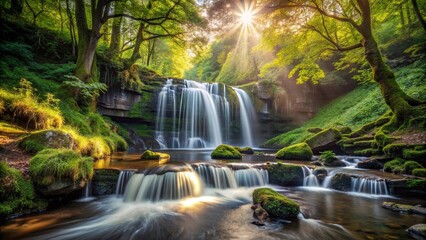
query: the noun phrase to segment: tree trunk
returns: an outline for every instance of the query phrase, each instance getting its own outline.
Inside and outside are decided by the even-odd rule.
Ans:
[[[426,23],[421,14],[416,0],[411,0],[413,7],[415,13],[424,30],[426,31]]]
[[[24,0],[11,0],[11,5],[9,9],[9,13],[12,15],[20,16],[23,12]]]
[[[117,56],[117,53],[119,53],[121,45],[121,32],[122,18],[120,17],[118,18],[114,18],[113,20],[111,34],[110,46],[109,47],[111,52],[113,56],[113,58]],[[122,2],[115,2],[114,14],[118,14],[122,13],[124,5],[120,3]]]
[[[128,59],[124,60],[124,67],[125,69],[129,69],[137,60],[141,58],[140,51],[140,47],[143,41],[143,32],[145,28],[145,27],[144,23],[141,22],[137,33],[136,40],[131,57]]]

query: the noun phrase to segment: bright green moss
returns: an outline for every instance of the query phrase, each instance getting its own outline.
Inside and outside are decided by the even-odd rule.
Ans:
[[[298,160],[308,160],[308,161],[312,159],[313,154],[311,149],[307,143],[301,143],[293,145],[283,148],[277,152],[276,157],[277,159]]]
[[[152,151],[151,150],[148,150],[144,151],[140,158],[142,159],[140,160],[159,160],[160,158],[160,154]]]
[[[405,160],[400,158],[397,158],[385,163],[384,166],[384,171],[389,172],[396,172],[396,170],[399,171],[399,169],[403,169],[403,166],[405,162]]]
[[[269,177],[269,182],[272,184],[277,184],[283,186],[298,186],[303,185],[303,179],[304,175],[302,167],[297,165],[277,163],[278,164],[269,164],[267,165],[267,169]]]
[[[299,214],[300,208],[298,204],[292,200],[282,195],[275,191],[270,188],[261,188],[254,190],[253,195],[252,194],[254,204],[260,204],[267,211],[269,215],[275,217],[279,217],[289,219],[295,218]]]
[[[426,168],[416,168],[418,169],[414,169],[412,172],[413,175],[415,176],[422,177],[426,177]]]
[[[221,145],[220,145],[211,153],[211,157],[214,159],[242,159],[242,157],[241,153],[232,146],[224,144]]]
[[[235,149],[242,154],[254,154],[254,152],[252,148],[250,147],[242,147],[234,146]]]
[[[403,166],[404,166],[404,172],[408,174],[412,174],[412,171],[415,169],[424,167],[422,165],[415,161],[406,161]]]

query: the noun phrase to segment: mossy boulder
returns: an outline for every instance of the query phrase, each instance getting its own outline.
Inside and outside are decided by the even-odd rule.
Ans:
[[[15,169],[11,168],[4,163],[0,161],[0,222],[7,219],[10,215],[15,214],[20,214],[24,212],[31,211],[38,211],[47,208],[47,202],[36,199],[36,197],[32,182],[26,179],[22,176],[21,172]]]
[[[44,130],[37,132],[33,133],[28,136],[20,143],[20,147],[24,149],[28,153],[34,154],[44,149],[53,148],[57,149],[62,148],[72,149],[74,144],[74,140],[71,135],[61,130]]]
[[[406,161],[403,166],[404,168],[404,173],[408,174],[412,174],[412,172],[413,170],[418,168],[422,168],[422,165],[415,161]]]
[[[392,211],[408,213],[414,213],[426,215],[426,208],[420,206],[416,206],[405,204],[401,204],[393,202],[383,202],[382,207],[388,209],[392,210]]]
[[[412,226],[406,231],[415,239],[426,239],[426,224],[417,224]]]
[[[235,149],[242,154],[254,154],[254,152],[252,148],[250,147],[242,147],[234,146]]]
[[[426,180],[424,179],[400,179],[396,180],[391,180],[387,182],[388,187],[392,195],[405,197],[406,196],[411,196],[419,198],[426,198]]]
[[[416,168],[418,169],[414,169],[412,172],[413,175],[419,177],[426,177],[426,168]]]
[[[342,161],[336,157],[335,153],[332,151],[323,151],[325,152],[321,152],[321,154],[319,158],[319,160],[324,166],[333,167],[343,167],[347,165]]]
[[[304,141],[307,143],[314,153],[319,153],[320,151],[333,149],[337,149],[337,147],[336,143],[342,138],[341,134],[337,129],[333,128],[329,128],[329,129],[324,130],[312,136],[306,140]]]
[[[324,130],[323,129],[318,127],[310,127],[312,128],[307,128],[309,129],[305,130],[311,133],[314,133],[315,134],[320,132]]]
[[[400,158],[396,158],[390,161],[385,163],[384,166],[384,171],[387,172],[391,172],[398,173],[402,171],[403,170],[403,166],[405,162],[405,160]]]
[[[259,204],[268,212],[269,216],[283,218],[288,219],[292,219],[296,218],[300,211],[300,207],[297,203],[290,199],[269,188],[261,188],[254,190],[253,195],[252,194],[254,204]]]
[[[242,159],[242,156],[240,152],[232,146],[224,144],[220,145],[211,153],[211,158],[214,159]]]
[[[79,154],[71,150],[65,149],[46,149],[41,151],[30,160],[29,166],[31,179],[36,186],[38,192],[45,196],[55,196],[67,194],[84,187],[87,182],[93,177],[93,159],[90,157],[83,157]]]
[[[154,152],[150,150],[146,150],[141,156],[140,159],[143,160],[159,160],[160,163],[165,163],[169,161],[170,159],[170,155],[166,153]]]
[[[283,148],[277,152],[276,157],[277,159],[296,160],[306,160],[310,161],[312,159],[313,153],[311,149],[308,144],[304,143],[298,143],[300,144],[296,144],[286,147]]]
[[[350,127],[346,126],[336,126],[335,129],[336,129],[342,134],[349,134],[353,131],[352,130]]]
[[[96,169],[93,176],[92,181],[92,194],[95,196],[108,195],[115,194],[117,182],[120,174],[120,170],[116,169]]]
[[[423,164],[423,166],[426,166],[426,149],[423,149],[422,151],[421,147],[416,147],[413,149],[403,149],[402,153],[403,157],[403,158],[408,159],[415,160]]]
[[[303,181],[304,175],[302,167],[297,165],[277,163],[278,164],[269,164],[267,165],[267,169],[269,177],[269,181],[271,184],[275,184],[283,186],[299,186],[303,185]]]
[[[342,173],[337,173],[332,179],[331,184],[331,188],[342,191],[350,191],[352,187],[352,176],[348,174]]]

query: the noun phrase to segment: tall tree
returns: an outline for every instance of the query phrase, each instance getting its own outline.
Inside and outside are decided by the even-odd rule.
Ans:
[[[383,98],[394,114],[391,121],[386,127],[397,127],[408,123],[409,120],[420,116],[425,113],[425,105],[417,100],[407,95],[400,87],[396,81],[394,73],[385,62],[373,33],[372,24],[372,8],[369,0],[337,0],[329,1],[307,0],[289,0],[285,1],[268,1],[269,13],[277,11],[293,11],[291,15],[304,16],[309,20],[299,20],[306,29],[314,32],[329,43],[329,50],[344,52],[348,51],[352,51],[358,48],[364,48],[364,57],[371,67],[374,81],[379,85]],[[343,23],[349,26],[350,30],[355,32],[358,37],[358,41],[350,45],[342,45],[336,35],[331,34],[327,29],[331,27],[325,19],[329,19],[331,23],[336,22]],[[316,16],[321,19],[319,27],[310,25],[309,19]]]

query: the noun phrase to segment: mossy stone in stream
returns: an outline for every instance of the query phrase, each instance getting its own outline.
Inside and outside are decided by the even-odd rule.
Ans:
[[[269,177],[269,182],[272,184],[277,184],[283,186],[299,186],[303,185],[303,181],[304,175],[302,167],[297,165],[277,163],[278,164],[269,164],[267,165],[267,169]]]
[[[284,196],[270,188],[261,188],[254,190],[253,195],[252,194],[254,204],[260,204],[267,211],[270,216],[283,218],[287,219],[291,219],[296,218],[300,211],[300,207],[297,203],[290,199]]]
[[[211,153],[212,160],[213,159],[242,159],[242,156],[240,152],[232,146],[224,144],[220,145]]]
[[[277,152],[276,157],[277,159],[298,160],[308,160],[308,161],[312,159],[313,154],[311,149],[307,143],[298,143],[300,144],[296,144],[286,147],[283,148]]]

